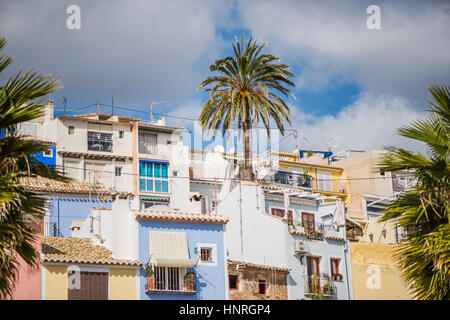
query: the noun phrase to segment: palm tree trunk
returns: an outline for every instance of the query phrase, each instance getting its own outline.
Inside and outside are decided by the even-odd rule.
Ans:
[[[244,162],[243,179],[252,181],[256,179],[255,178],[252,165],[252,160],[251,145],[250,138],[251,130],[249,122],[248,122],[243,125],[244,134]]]

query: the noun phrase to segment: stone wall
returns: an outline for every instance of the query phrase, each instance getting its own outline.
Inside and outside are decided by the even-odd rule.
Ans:
[[[287,291],[287,272],[282,272],[270,270],[262,270],[254,268],[247,268],[236,270],[235,266],[230,266],[229,264],[228,269],[230,275],[239,275],[239,290],[229,290],[229,298],[232,300],[288,300]],[[265,280],[267,285],[266,294],[259,294],[259,280]]]

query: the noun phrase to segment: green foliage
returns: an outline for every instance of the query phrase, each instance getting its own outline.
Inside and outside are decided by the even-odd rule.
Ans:
[[[266,129],[268,137],[270,134],[270,120],[274,121],[283,135],[284,133],[284,120],[291,124],[289,117],[290,113],[289,106],[276,94],[293,95],[287,87],[295,85],[287,78],[295,76],[288,70],[290,66],[283,64],[278,64],[279,58],[270,54],[261,54],[267,43],[260,45],[250,39],[245,47],[242,38],[240,42],[237,38],[233,48],[235,56],[217,60],[210,67],[210,71],[219,73],[202,81],[197,88],[208,87],[204,90],[210,93],[209,99],[204,105],[199,120],[202,124],[203,129],[207,129],[209,135],[222,127],[222,135],[225,135],[226,131],[232,128],[233,123],[237,122],[238,129],[243,129],[244,136],[245,169],[249,170],[251,166],[251,148],[248,134],[250,129],[262,122]]]
[[[16,134],[13,129],[20,123],[34,119],[42,115],[44,107],[42,100],[45,96],[59,88],[58,82],[51,80],[50,77],[41,75],[33,71],[29,71],[25,73],[17,72],[4,83],[0,85],[0,131],[9,132],[6,137],[0,139],[0,299],[11,295],[18,272],[18,262],[21,257],[29,266],[36,266],[39,261],[39,256],[33,245],[36,238],[35,226],[40,224],[44,211],[45,199],[23,189],[19,180],[24,177],[32,177],[38,175],[54,179],[65,180],[58,172],[38,162],[33,158],[34,154],[47,150],[46,146],[36,142],[24,139]],[[0,74],[13,61],[13,57],[0,54]],[[0,51],[5,47],[6,37],[0,37]]]
[[[412,292],[420,299],[450,299],[450,231],[449,218],[450,174],[450,87],[431,86],[429,90],[432,96],[430,114],[427,119],[414,121],[410,126],[402,127],[397,131],[400,135],[426,143],[428,157],[419,152],[415,153],[399,148],[388,148],[389,152],[380,162],[381,168],[386,171],[413,169],[417,184],[414,189],[399,196],[397,200],[389,206],[381,220],[383,221],[392,220],[396,222],[397,226],[401,226],[408,230],[407,240],[401,244],[397,254],[400,265],[403,269],[403,274]]]

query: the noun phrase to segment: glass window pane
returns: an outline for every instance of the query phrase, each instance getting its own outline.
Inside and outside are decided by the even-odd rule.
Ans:
[[[140,176],[146,176],[146,172],[145,168],[146,164],[144,162],[140,162]]]
[[[154,177],[158,177],[157,178],[161,177],[161,166],[160,164],[156,164],[155,162],[154,167]]]
[[[161,192],[161,181],[159,180],[155,180],[155,192]]]
[[[147,191],[153,191],[153,180],[149,180],[151,179],[147,180]]]
[[[153,167],[152,163],[147,163],[147,176],[149,177],[153,177]]]
[[[168,192],[168,181],[162,181],[162,192]]]
[[[145,191],[146,189],[146,180],[144,179],[140,179],[140,190]]]
[[[163,164],[161,165],[162,167],[162,177],[164,178],[168,178],[168,168],[167,164]]]

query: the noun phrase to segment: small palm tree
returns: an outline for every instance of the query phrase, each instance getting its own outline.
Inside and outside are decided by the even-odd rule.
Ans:
[[[430,114],[427,120],[413,122],[411,126],[398,129],[400,135],[426,143],[429,156],[425,156],[421,152],[413,153],[400,148],[389,148],[389,153],[379,162],[384,170],[391,171],[409,169],[413,169],[417,183],[415,189],[401,195],[394,203],[389,206],[381,220],[385,221],[392,220],[398,225],[408,230],[406,241],[400,244],[398,252],[399,263],[403,270],[404,277],[418,299],[450,299],[450,226],[449,222],[450,198],[450,86],[443,87],[433,86],[428,89],[432,96]]]
[[[204,90],[211,93],[209,99],[204,105],[199,120],[202,124],[203,129],[208,128],[208,134],[219,129],[222,124],[222,135],[232,127],[233,123],[237,121],[238,129],[243,130],[244,140],[244,178],[254,180],[254,175],[251,162],[251,153],[250,134],[252,127],[257,126],[260,121],[264,124],[269,138],[270,136],[270,119],[274,120],[280,132],[284,134],[284,120],[291,124],[289,117],[290,111],[287,104],[276,94],[280,93],[286,96],[291,93],[287,86],[295,86],[288,78],[294,76],[289,70],[289,65],[274,63],[281,59],[273,55],[260,53],[267,43],[260,45],[250,39],[245,47],[242,38],[240,42],[237,38],[233,48],[235,56],[215,61],[210,67],[210,71],[220,73],[204,80],[196,89],[211,86]]]
[[[0,298],[5,298],[11,295],[18,272],[18,257],[22,258],[26,263],[32,266],[37,266],[39,256],[33,245],[35,238],[36,231],[32,224],[40,224],[44,211],[45,199],[23,189],[19,180],[24,177],[30,177],[38,175],[53,179],[66,180],[57,171],[35,160],[34,154],[44,151],[47,147],[37,142],[24,139],[15,133],[15,128],[19,123],[37,118],[43,114],[43,97],[56,90],[59,86],[58,82],[52,80],[35,72],[29,71],[24,74],[17,72],[3,84],[0,84]],[[0,74],[14,59],[10,56],[0,54]],[[0,37],[0,53],[6,44],[6,37]]]

